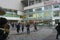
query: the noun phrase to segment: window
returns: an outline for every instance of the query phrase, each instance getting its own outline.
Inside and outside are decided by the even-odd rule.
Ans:
[[[24,10],[24,13],[28,13],[30,11],[28,10]]]
[[[44,1],[48,1],[50,0],[46,0]]]
[[[48,1],[50,0],[42,0],[43,2]]]
[[[22,3],[24,7],[28,6],[28,0],[21,0],[21,4]]]
[[[51,10],[52,8],[52,6],[50,5],[48,6],[44,6],[44,9],[47,10]]]
[[[33,9],[29,9],[29,12],[33,12]]]
[[[29,0],[29,5],[33,5],[34,4],[34,0]]]
[[[38,8],[38,9],[35,10],[37,11],[42,11],[42,8]]]
[[[32,14],[28,16],[30,17],[34,16],[32,15]]]
[[[42,0],[39,0],[39,2],[42,2]]]
[[[60,8],[60,3],[58,4],[54,4],[53,7],[56,8]]]
[[[35,0],[37,2],[35,3],[39,3],[43,1],[41,0]]]
[[[54,11],[54,17],[57,16],[59,16],[60,14],[60,12],[58,11]]]

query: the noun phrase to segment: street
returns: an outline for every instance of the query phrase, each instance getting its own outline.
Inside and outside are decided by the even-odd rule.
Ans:
[[[38,27],[38,31],[34,32],[34,28],[33,27],[29,29],[31,30],[30,34],[27,34],[26,31],[26,27],[24,32],[17,33],[16,30],[9,30],[11,31],[9,36],[10,37],[6,39],[11,40],[56,40],[55,35],[56,37],[56,30],[52,27]]]

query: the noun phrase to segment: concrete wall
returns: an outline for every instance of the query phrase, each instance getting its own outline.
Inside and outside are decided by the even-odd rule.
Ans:
[[[0,7],[11,9],[13,9],[22,11],[23,10],[23,6],[20,1],[22,0],[0,0]]]
[[[43,1],[42,3],[35,4],[30,6],[24,7],[24,10],[30,9],[38,7],[40,7],[44,6],[44,5]]]

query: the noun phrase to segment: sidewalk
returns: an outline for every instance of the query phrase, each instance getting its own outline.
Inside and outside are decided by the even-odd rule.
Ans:
[[[30,28],[31,32],[30,35],[26,35],[26,28],[24,33],[23,31],[24,34],[15,35],[13,34],[17,34],[15,30],[13,31],[9,31],[11,32],[10,35],[10,39],[7,40],[44,40],[50,35],[53,33],[53,27],[52,29],[48,27],[38,27],[38,31],[34,32],[33,29],[35,28],[31,27],[33,28]]]
[[[57,34],[56,30],[54,28],[54,32],[42,40],[58,40],[56,38],[56,34]],[[60,40],[60,36],[59,39]]]

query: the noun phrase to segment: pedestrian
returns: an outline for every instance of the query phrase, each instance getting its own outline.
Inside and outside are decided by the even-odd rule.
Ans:
[[[13,29],[14,27],[14,23],[12,21],[11,25]]]
[[[26,26],[27,28],[27,34],[30,34],[30,24],[28,22]]]
[[[22,24],[21,23],[22,27],[22,32],[24,32],[24,25]]]
[[[20,23],[17,23],[16,27],[17,29],[17,33],[19,33],[20,27]]]
[[[34,26],[34,30],[37,31],[37,23],[35,21]]]
[[[58,31],[57,32],[56,38],[57,40],[60,34],[60,21],[57,26],[54,28]]]
[[[5,40],[7,37],[6,33],[4,28],[7,23],[8,22],[6,18],[2,18],[1,16],[0,21],[0,40]]]

